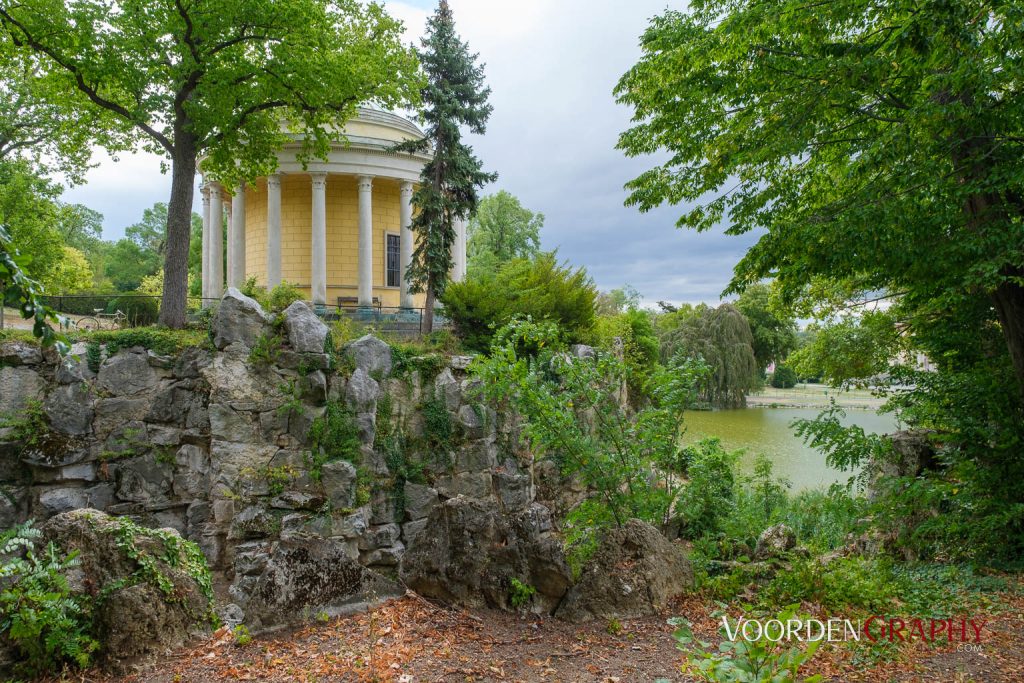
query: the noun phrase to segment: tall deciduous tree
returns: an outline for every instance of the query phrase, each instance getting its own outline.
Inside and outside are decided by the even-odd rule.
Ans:
[[[790,316],[779,312],[772,304],[770,290],[767,284],[757,283],[746,288],[734,304],[747,319],[752,332],[754,354],[762,373],[770,364],[782,362],[796,346],[796,327],[794,319]]]
[[[497,178],[496,174],[485,173],[471,148],[462,142],[461,126],[465,126],[474,134],[484,134],[492,108],[487,102],[491,90],[484,85],[483,67],[476,64],[478,55],[472,54],[456,32],[452,12],[446,0],[441,1],[434,15],[428,20],[426,34],[417,53],[427,77],[427,83],[421,93],[424,108],[422,114],[427,130],[424,140],[403,143],[395,148],[412,151],[432,148],[434,158],[423,168],[420,185],[412,200],[418,210],[411,227],[418,238],[407,280],[415,292],[426,292],[424,327],[429,333],[433,327],[433,311],[435,300],[444,293],[453,263],[452,248],[456,240],[454,221],[459,218],[467,218],[475,212],[478,202],[478,189]]]
[[[117,0],[26,0],[0,3],[0,25],[13,44],[34,51],[47,78],[60,80],[63,89],[55,89],[55,103],[79,110],[84,102],[109,115],[118,129],[146,149],[169,158],[172,183],[168,208],[164,295],[159,319],[171,328],[185,324],[188,253],[197,159],[205,155],[204,172],[229,184],[270,171],[276,164],[276,152],[292,133],[303,133],[302,160],[326,156],[334,130],[352,116],[360,102],[375,101],[384,106],[396,106],[412,99],[420,86],[414,56],[400,44],[401,25],[376,4],[363,5],[356,0]]]
[[[501,265],[517,258],[533,258],[540,253],[540,232],[544,222],[544,215],[523,207],[518,198],[505,190],[481,199],[477,212],[468,224],[468,269],[471,274],[482,272],[495,272]]]
[[[1024,5],[973,0],[939,3],[853,1],[810,4],[795,0],[761,2],[712,0],[655,17],[642,39],[643,57],[617,84],[618,100],[635,108],[635,124],[619,141],[629,156],[667,151],[668,161],[629,182],[630,202],[645,211],[664,203],[691,202],[679,223],[702,230],[726,220],[733,234],[764,228],[764,234],[737,267],[730,289],[737,292],[762,278],[776,276],[785,298],[798,299],[821,279],[842,283],[851,294],[881,290],[927,306],[940,318],[972,299],[983,299],[998,321],[1020,385],[1024,387],[1024,102],[1020,94],[1024,76]]]

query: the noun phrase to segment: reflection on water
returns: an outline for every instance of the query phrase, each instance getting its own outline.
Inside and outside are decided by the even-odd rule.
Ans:
[[[753,462],[757,454],[764,454],[773,461],[776,476],[785,477],[793,483],[793,491],[809,488],[826,488],[834,482],[846,482],[852,473],[835,470],[826,464],[824,455],[804,444],[790,425],[797,418],[815,418],[821,412],[816,408],[769,407],[752,407],[741,409],[687,412],[685,417],[686,433],[683,441],[692,442],[706,436],[718,436],[727,449],[746,449],[740,461],[741,472],[751,473]],[[884,433],[895,431],[898,426],[893,415],[864,410],[850,410],[842,421],[844,425],[858,425],[867,432]]]

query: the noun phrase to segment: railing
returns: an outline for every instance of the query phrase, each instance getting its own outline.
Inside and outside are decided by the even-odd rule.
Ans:
[[[398,336],[419,336],[423,335],[424,308],[385,307],[378,304],[368,307],[348,303],[333,305],[317,305],[314,310],[326,320],[334,320],[344,316],[365,327],[371,327],[377,331],[389,333]],[[448,325],[447,320],[435,313],[434,329],[445,329]]]

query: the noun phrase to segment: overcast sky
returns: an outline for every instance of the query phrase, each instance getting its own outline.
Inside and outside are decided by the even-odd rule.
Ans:
[[[648,305],[659,300],[716,303],[735,265],[753,238],[724,236],[721,232],[699,234],[673,227],[680,210],[668,207],[645,214],[624,206],[624,183],[652,165],[650,160],[627,159],[614,147],[619,133],[628,127],[630,111],[616,104],[611,93],[618,79],[639,57],[638,39],[649,18],[665,10],[667,0],[450,0],[459,32],[484,63],[494,111],[485,136],[469,136],[486,169],[501,176],[485,193],[504,189],[519,197],[526,207],[547,216],[541,242],[575,265],[583,265],[603,291],[629,283],[638,289]],[[117,162],[98,152],[99,167],[89,173],[86,184],[66,192],[64,200],[84,204],[104,214],[104,237],[115,240],[154,203],[169,199],[170,178],[161,174],[159,159],[148,154],[122,155]],[[409,42],[418,38],[435,3],[426,0],[386,1],[390,12],[405,22]],[[197,191],[196,210],[201,210]]]

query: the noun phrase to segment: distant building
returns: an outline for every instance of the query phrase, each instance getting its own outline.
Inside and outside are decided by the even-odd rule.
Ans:
[[[278,152],[278,172],[257,179],[254,185],[229,190],[212,181],[203,183],[203,298],[220,298],[225,284],[239,288],[250,275],[269,289],[285,280],[305,291],[309,301],[329,306],[414,308],[423,306],[423,295],[411,295],[404,280],[414,247],[414,236],[409,228],[412,218],[411,198],[429,153],[396,153],[389,150],[396,143],[425,135],[414,123],[398,115],[363,107],[344,129],[346,141],[334,144],[327,160],[310,162],[305,170],[296,158],[301,144],[298,138]],[[460,281],[466,272],[466,231],[464,222],[458,222],[452,279]],[[218,218],[227,213],[227,273],[223,273],[222,239],[217,239]]]

